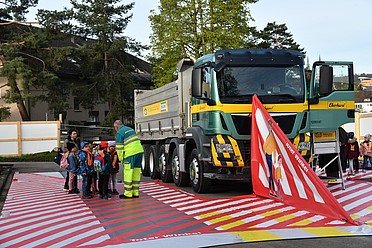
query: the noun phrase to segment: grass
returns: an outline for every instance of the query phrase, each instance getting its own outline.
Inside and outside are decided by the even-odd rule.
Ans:
[[[27,154],[19,156],[0,156],[0,162],[53,162],[55,155],[56,157],[56,152],[46,152],[42,153],[32,154]]]

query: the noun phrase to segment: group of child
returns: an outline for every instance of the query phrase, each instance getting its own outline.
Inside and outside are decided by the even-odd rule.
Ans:
[[[361,172],[366,172],[366,171],[368,164],[372,164],[372,145],[371,136],[370,134],[366,134],[363,141],[359,145],[356,137],[355,137],[353,132],[349,132],[351,133],[348,133],[348,141],[344,149],[344,155],[346,159],[348,167],[348,175],[354,175],[359,172],[359,157],[363,157],[363,160],[361,168]]]
[[[66,156],[68,160],[68,165],[67,170],[69,174],[69,189],[68,193],[71,194],[76,193],[73,183],[75,177],[79,175],[82,177],[82,194],[84,199],[88,199],[93,198],[96,193],[99,193],[100,199],[111,199],[112,195],[118,195],[119,193],[116,189],[116,176],[119,171],[119,163],[114,141],[106,142],[102,142],[97,146],[93,148],[92,144],[86,141],[80,143],[81,149],[78,151],[75,143],[71,142],[67,143],[67,152],[62,156]],[[97,185],[97,178],[98,180],[98,188]]]

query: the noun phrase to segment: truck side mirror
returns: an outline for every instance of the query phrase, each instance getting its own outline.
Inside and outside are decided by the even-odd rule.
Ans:
[[[201,68],[197,68],[192,71],[192,96],[198,98],[202,97],[202,77],[201,79],[202,74],[202,70]]]
[[[319,91],[319,93],[322,97],[323,96],[330,94],[332,92],[333,78],[333,69],[331,66],[327,65],[323,65],[320,69]]]

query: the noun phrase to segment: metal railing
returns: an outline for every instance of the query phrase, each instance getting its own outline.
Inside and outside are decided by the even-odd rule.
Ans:
[[[61,124],[61,136],[60,141],[62,145],[68,135],[68,131],[71,130],[75,130],[78,132],[78,136],[80,141],[87,141],[91,142],[105,140],[105,141],[110,140],[115,140],[115,138],[114,129],[109,127],[89,126],[75,125]]]

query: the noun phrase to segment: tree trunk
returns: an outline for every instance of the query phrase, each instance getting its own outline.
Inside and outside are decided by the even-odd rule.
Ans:
[[[22,121],[30,121],[30,118],[26,108],[26,106],[25,106],[23,101],[19,102],[18,101],[17,105],[20,115],[22,119]]]
[[[20,115],[22,119],[22,121],[30,121],[30,117],[25,105],[24,102],[21,97],[19,98],[18,99],[16,103],[19,111]],[[16,84],[13,90],[16,95],[21,96],[21,93],[17,85]]]

